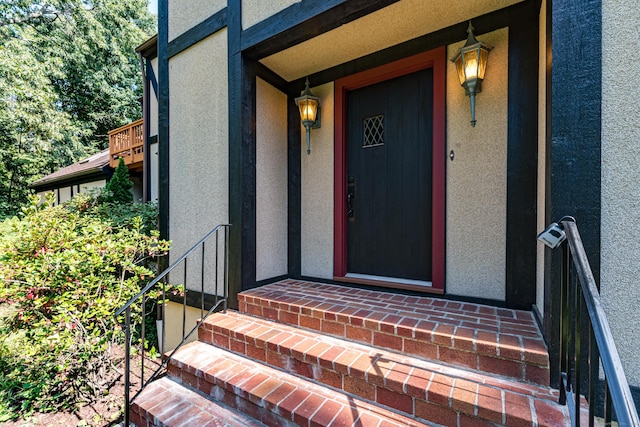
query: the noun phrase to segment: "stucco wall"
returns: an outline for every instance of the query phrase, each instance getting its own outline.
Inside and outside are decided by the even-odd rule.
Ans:
[[[58,199],[58,203],[62,203],[66,202],[70,200],[72,196],[71,191],[71,187],[67,186],[63,187],[59,189],[57,194],[59,195]],[[76,189],[74,187],[74,195]]]
[[[133,186],[131,190],[133,196],[133,201],[138,202],[142,201],[143,197],[143,181],[142,177],[134,176],[136,177],[129,177],[133,184]]]
[[[334,87],[333,82],[311,89],[315,96],[320,97],[321,107],[321,129],[311,129],[311,153],[307,156],[306,149],[306,130],[302,128],[301,148],[302,154],[301,165],[302,187],[301,191],[302,217],[301,228],[302,234],[301,255],[301,267],[302,275],[306,276],[331,279],[333,275],[334,191],[334,182],[333,178],[334,164]]]
[[[80,192],[82,193],[93,190],[93,189],[102,188],[106,185],[106,180],[100,180],[96,181],[80,184]]]
[[[157,201],[158,197],[159,185],[159,166],[158,147],[158,143],[150,144],[150,201]]]
[[[245,29],[277,13],[293,4],[300,2],[300,0],[271,0],[267,1],[261,0],[242,0],[242,27]]]
[[[637,117],[640,106],[637,94],[628,83],[636,81],[640,71],[640,63],[635,59],[640,48],[640,31],[637,26],[640,21],[640,9],[636,1],[602,0],[602,178],[601,247],[601,293],[610,324],[629,382],[640,387],[640,334],[637,329],[640,322],[640,260],[640,146],[640,122]]]
[[[169,22],[169,30],[168,39],[170,41],[206,19],[223,8],[227,6],[227,0],[169,0],[168,6]]]
[[[171,259],[177,258],[215,226],[228,221],[228,123],[227,34],[225,28],[169,60],[170,107],[169,202],[169,236],[172,241]],[[212,278],[211,261],[205,263],[208,269],[206,275]],[[195,266],[201,262],[197,257],[191,264]],[[211,291],[209,281],[206,290]],[[199,284],[199,279],[190,282]],[[197,278],[199,273],[194,273]]]
[[[182,330],[183,306],[184,305],[172,302],[168,302],[165,307],[165,315],[167,320],[164,324],[165,329],[164,334],[165,343],[164,348],[165,353],[173,350],[182,340]],[[188,333],[196,324],[201,317],[201,310],[197,308],[187,307],[185,318],[185,333]],[[197,340],[197,333],[194,333],[186,342],[191,342]]]
[[[507,133],[508,29],[504,28],[477,38],[494,47],[489,56],[489,61],[481,92],[476,99],[476,126],[471,128],[469,99],[460,85],[453,63],[448,62],[447,71],[446,105],[447,109],[447,156],[453,149],[454,161],[447,160],[446,293],[456,295],[503,300],[505,296],[506,171],[507,147]],[[464,42],[448,46],[448,56],[450,59]]]
[[[287,202],[288,186],[287,157],[288,148],[287,131],[287,96],[261,79],[257,79],[256,162],[256,280],[258,281],[286,274],[288,270],[288,206]]]
[[[543,230],[546,226],[545,221],[545,196],[546,150],[546,34],[546,0],[543,0],[540,11],[539,24],[539,65],[538,70],[539,74],[538,85],[538,168],[537,191],[537,228],[538,232]],[[543,243],[537,242],[537,248],[536,271],[536,306],[541,319],[544,312],[544,259],[545,247]]]

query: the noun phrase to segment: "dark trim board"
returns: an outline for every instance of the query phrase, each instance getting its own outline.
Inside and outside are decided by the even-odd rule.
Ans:
[[[433,49],[464,40],[469,23],[465,21],[391,47],[370,54],[346,63],[320,71],[309,76],[310,81],[316,86],[335,81],[340,78],[360,72]],[[529,5],[533,0],[529,0],[480,16],[473,18],[474,32],[479,37],[483,34],[507,27],[517,19],[531,19],[523,15],[529,12]],[[290,82],[293,87],[303,89],[305,82],[305,77]]]
[[[577,3],[567,0],[547,2],[547,33],[553,47],[553,68],[547,67],[547,131],[546,214],[547,223],[557,220],[567,214],[576,218],[588,259],[598,286],[600,282],[601,196],[601,131],[602,77],[601,51],[602,29],[602,6],[599,0],[587,0]],[[544,330],[545,338],[549,344],[552,386],[558,386],[560,365],[558,345],[553,342],[559,334],[560,305],[557,297],[560,280],[561,259],[559,251],[545,250],[545,315],[547,319]],[[585,48],[591,52],[588,58],[581,55]],[[585,43],[575,43],[581,39]]]
[[[167,48],[168,59],[180,53],[218,31],[227,26],[227,8],[223,8],[192,28],[169,42]]]
[[[538,69],[539,20],[530,18],[538,15],[539,9],[535,1],[527,1],[523,7],[523,13],[512,21],[509,26],[508,113],[507,185],[506,250],[506,305],[511,308],[530,310],[536,299],[536,250],[537,203],[538,93]]]
[[[229,267],[230,307],[237,308],[237,295],[241,290],[255,287],[256,277],[256,111],[256,73],[257,67],[240,52],[241,18],[241,2],[231,2],[228,8],[228,37],[229,113],[229,219],[231,226],[229,238],[229,248],[230,252]]]
[[[288,98],[288,141],[287,165],[288,171],[288,242],[288,271],[290,276],[299,276],[301,273],[301,255],[302,251],[301,244],[302,235],[301,228],[302,211],[301,206],[301,131],[299,111],[295,104],[294,97],[290,95]]]
[[[254,65],[256,71],[256,75],[263,80],[282,92],[286,94],[290,87],[287,81],[271,70],[259,62],[255,62]]]
[[[156,100],[158,99],[158,91],[159,93],[158,85],[154,70],[151,61],[147,60],[146,68],[147,72],[147,78],[151,84],[153,88]]]
[[[158,192],[159,224],[160,237],[164,239],[169,239],[169,234],[170,230],[169,223],[170,206],[169,179],[169,164],[170,158],[169,153],[170,147],[169,134],[169,69],[167,48],[168,40],[168,0],[158,0],[158,77],[159,83],[158,110],[158,138],[159,172]],[[164,260],[164,264],[160,265],[160,270],[167,266]]]
[[[158,37],[158,33],[144,42],[134,50],[139,53],[144,57],[149,60],[156,58],[158,54],[157,49]]]
[[[282,11],[249,28],[242,33],[241,49],[249,57],[256,60],[260,59],[300,43],[397,2],[399,0],[304,0],[286,8]]]
[[[47,183],[32,187],[35,192],[49,191],[81,184],[102,180],[108,181],[112,175],[112,171],[107,164],[101,171],[97,169],[93,172],[84,174],[81,175]]]

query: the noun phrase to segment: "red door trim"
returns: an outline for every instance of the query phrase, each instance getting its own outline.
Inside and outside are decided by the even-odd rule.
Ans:
[[[335,188],[334,195],[334,278],[345,280],[347,264],[346,239],[347,239],[346,208],[346,95],[348,91],[428,68],[433,68],[433,155],[432,248],[432,289],[440,294],[444,291],[445,275],[445,160],[445,90],[446,50],[444,46],[420,54],[336,80],[335,85],[335,125],[334,146],[335,152],[334,175]]]

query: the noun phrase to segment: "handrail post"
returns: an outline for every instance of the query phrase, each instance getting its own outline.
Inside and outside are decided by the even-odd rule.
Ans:
[[[125,375],[124,393],[125,397],[124,420],[124,427],[130,427],[130,416],[129,412],[130,408],[130,352],[131,332],[130,327],[131,320],[130,311],[130,307],[127,307],[125,314]]]
[[[561,310],[560,321],[560,390],[559,403],[563,405],[567,404],[566,388],[565,379],[562,375],[563,372],[567,372],[568,362],[568,315],[568,264],[569,260],[568,245],[564,244],[562,246],[562,255],[560,279],[561,282],[560,303]]]
[[[561,315],[561,385],[559,403],[569,405],[572,425],[579,426],[581,421],[581,413],[580,408],[582,400],[581,392],[583,369],[586,369],[589,388],[585,395],[589,406],[589,424],[593,426],[595,415],[594,409],[597,399],[592,382],[599,381],[599,368],[601,364],[604,375],[604,417],[605,425],[610,425],[613,411],[620,426],[640,427],[640,421],[611,331],[597,285],[592,271],[578,230],[574,220],[561,220],[567,240],[563,247],[562,278],[561,306],[563,311]],[[588,323],[586,340],[588,345],[587,354],[583,356],[582,343],[583,321]],[[587,361],[587,366],[581,367],[583,361]],[[584,303],[587,313],[582,313]]]
[[[125,389],[124,394],[125,402],[124,425],[128,427],[130,423],[130,409],[133,402],[147,385],[159,377],[173,356],[198,329],[206,318],[221,307],[226,311],[228,295],[228,248],[229,224],[220,224],[208,233],[197,243],[152,280],[115,313],[116,318],[121,319],[124,315],[124,323],[119,320],[120,325],[123,325],[125,336],[125,371],[124,375]],[[166,348],[166,321],[167,279],[170,272],[180,264],[184,267],[183,275],[182,316],[182,340],[167,355]],[[161,298],[158,302],[156,316],[161,318],[159,338],[161,353],[161,364],[145,381],[144,374],[145,351],[144,346],[147,335],[145,331],[145,323],[147,312],[145,304],[149,300],[147,293],[156,286],[161,286],[160,292]],[[198,249],[200,246],[202,259],[200,264],[201,294],[201,318],[187,334],[186,325],[188,266],[188,257]],[[142,372],[141,387],[131,396],[131,382],[130,378],[131,368],[131,347],[132,343],[131,314],[132,307],[139,308],[142,314],[141,337]],[[215,234],[216,250],[214,265],[216,279],[215,302],[204,314],[205,299],[204,295],[205,264],[205,242]],[[218,271],[221,261],[218,254],[220,228],[224,228],[224,280],[223,299],[219,300],[218,277]],[[138,302],[142,304],[140,308]]]

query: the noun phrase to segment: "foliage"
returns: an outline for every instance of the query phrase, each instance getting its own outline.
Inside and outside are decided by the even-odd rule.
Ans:
[[[118,165],[113,175],[106,185],[104,191],[103,198],[105,202],[116,204],[125,204],[133,202],[133,197],[131,191],[133,184],[129,177],[128,169],[122,157],[120,157]]]
[[[140,118],[141,75],[134,48],[155,32],[155,18],[147,12],[147,0],[114,1],[110,0],[49,0],[45,2],[37,0],[2,0],[0,4],[0,218],[17,214],[28,198],[28,185],[41,175],[50,173],[106,146],[106,135],[108,131]]]
[[[168,242],[161,240],[153,227],[157,213],[153,205],[130,204],[123,206],[99,203],[97,196],[77,195],[68,205],[52,206],[52,198],[39,207],[34,196],[22,219],[4,222],[12,227],[11,237],[0,236],[0,306],[5,316],[0,334],[0,409],[6,420],[26,415],[34,411],[46,412],[74,408],[77,404],[91,400],[110,386],[116,377],[110,355],[113,345],[121,341],[123,336],[113,314],[155,275],[154,255],[166,254]],[[133,321],[140,324],[140,313],[133,311]]]

